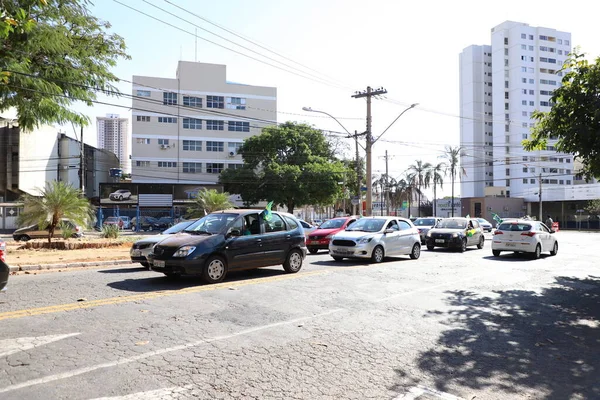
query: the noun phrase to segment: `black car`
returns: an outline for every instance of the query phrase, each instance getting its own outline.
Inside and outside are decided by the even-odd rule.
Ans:
[[[156,218],[147,216],[143,216],[139,218],[139,223],[138,222],[136,217],[132,218],[131,223],[131,230],[150,231],[160,231],[166,229],[166,227],[162,229]],[[137,229],[138,225],[139,225],[139,229]]]
[[[10,271],[9,266],[5,263],[6,243],[2,241],[0,241],[0,290],[4,289],[4,288],[7,284]]]
[[[226,210],[210,214],[200,219],[180,233],[166,238],[153,247],[147,258],[152,270],[162,273],[169,277],[177,277],[183,275],[199,275],[208,283],[222,282],[228,271],[250,269],[282,264],[286,272],[295,273],[300,270],[307,251],[303,228],[293,215],[281,212],[272,212],[268,221],[264,219],[262,210]]]
[[[483,230],[476,218],[444,218],[436,226],[428,231],[426,235],[426,245],[428,250],[434,250],[435,247],[454,248],[458,249],[463,253],[468,246],[477,246],[478,250],[484,248],[485,239]]]

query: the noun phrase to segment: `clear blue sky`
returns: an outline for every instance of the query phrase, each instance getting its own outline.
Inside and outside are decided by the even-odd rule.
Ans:
[[[399,177],[416,159],[436,163],[446,144],[459,145],[459,94],[458,55],[466,47],[473,44],[490,44],[490,29],[506,20],[510,20],[572,32],[572,43],[594,59],[600,54],[597,29],[598,3],[578,1],[498,1],[494,3],[477,1],[430,1],[426,2],[334,0],[277,1],[273,0],[240,1],[168,0],[187,10],[245,36],[311,69],[309,73],[320,77],[326,82],[316,82],[263,64],[200,39],[205,38],[271,63],[275,63],[216,37],[198,28],[197,61],[227,65],[228,80],[253,85],[275,86],[278,90],[278,122],[289,120],[310,123],[319,128],[338,131],[343,130],[335,121],[302,111],[303,105],[326,111],[338,118],[349,131],[365,131],[365,100],[350,98],[354,91],[380,87],[388,90],[387,99],[373,101],[373,133],[378,136],[410,103],[420,103],[419,107],[404,114],[374,147],[374,175],[385,173],[384,152],[388,150],[390,175]],[[195,57],[195,41],[193,36],[163,24],[110,0],[97,0],[91,10],[95,15],[112,23],[112,30],[125,38],[131,60],[121,61],[114,71],[118,77],[130,80],[135,75],[174,77],[178,59],[193,61]],[[193,33],[196,27],[149,5],[153,4],[197,25],[297,68],[303,68],[227,33],[173,6],[164,0],[119,0],[130,6]],[[95,117],[108,113],[131,114],[127,108],[97,106],[85,111],[94,122],[85,134],[87,143],[95,144]],[[447,177],[443,190],[437,195],[450,195],[450,181]],[[132,103],[124,98],[107,100],[127,107]],[[125,93],[131,93],[130,85],[125,83],[118,86]],[[347,140],[350,151],[354,143]]]

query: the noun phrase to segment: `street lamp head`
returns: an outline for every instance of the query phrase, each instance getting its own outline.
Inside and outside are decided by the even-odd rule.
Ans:
[[[311,107],[302,107],[303,112],[304,111],[309,111],[307,112],[313,111]]]
[[[419,103],[415,103],[411,104],[410,108],[413,108],[419,105]]]

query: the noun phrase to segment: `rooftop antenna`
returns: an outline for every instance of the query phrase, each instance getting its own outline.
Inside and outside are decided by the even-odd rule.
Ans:
[[[195,62],[197,62],[197,27],[195,30]]]

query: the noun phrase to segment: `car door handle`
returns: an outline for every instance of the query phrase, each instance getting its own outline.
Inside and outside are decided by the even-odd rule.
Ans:
[[[292,236],[288,234],[287,236],[286,234],[286,239],[290,239],[291,237]]]

